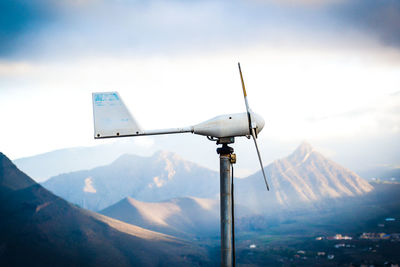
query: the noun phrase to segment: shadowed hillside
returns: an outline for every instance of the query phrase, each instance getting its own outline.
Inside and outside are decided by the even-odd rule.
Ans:
[[[0,225],[0,265],[5,266],[122,266],[132,265],[141,266],[165,266],[184,265],[188,266],[209,264],[205,251],[188,243],[169,236],[146,230],[142,228],[124,223],[74,206],[46,190],[16,168],[7,157],[0,153],[0,212],[1,216]]]

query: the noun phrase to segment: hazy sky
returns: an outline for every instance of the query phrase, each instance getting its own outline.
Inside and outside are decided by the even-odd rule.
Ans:
[[[192,125],[223,113],[241,112],[245,110],[236,62],[241,62],[250,104],[253,110],[264,117],[266,125],[259,138],[263,156],[267,161],[285,154],[300,142],[306,140],[331,157],[348,166],[356,168],[362,165],[400,164],[398,156],[400,150],[400,1],[369,0],[201,1],[64,0],[1,0],[0,5],[0,117],[1,121],[0,150],[13,159],[65,147],[86,146],[107,142],[93,140],[91,91],[119,91],[134,115],[144,128],[165,128]],[[257,170],[257,162],[243,165],[243,172]],[[152,138],[137,140],[150,148],[154,143]],[[245,150],[240,140],[238,146],[243,155]],[[253,147],[244,157],[253,157]]]

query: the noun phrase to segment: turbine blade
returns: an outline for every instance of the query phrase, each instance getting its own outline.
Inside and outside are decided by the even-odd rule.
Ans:
[[[241,69],[240,63],[238,61],[238,65],[241,81],[243,92],[246,108],[248,118],[249,128],[249,134],[252,134],[252,124],[251,120],[250,109],[247,98],[247,93],[245,87],[244,81]]]
[[[250,112],[250,109],[248,103],[247,97],[247,93],[245,87],[244,81],[241,69],[240,63],[238,61],[238,65],[241,81],[243,92],[246,108],[247,112]]]
[[[263,165],[258,147],[257,140],[257,135],[255,129],[255,124],[254,127],[253,127],[251,119],[251,111],[248,102],[247,97],[247,93],[245,87],[244,81],[241,69],[240,63],[238,61],[238,66],[240,75],[243,92],[246,108],[248,117],[249,129],[249,133],[253,138],[258,156],[258,157],[263,175],[266,186],[268,191],[269,191],[269,187],[264,170]]]
[[[267,189],[269,192],[269,187],[264,170],[263,165],[260,154],[258,147],[258,146],[257,142],[254,128],[252,128],[252,131],[251,131],[254,142],[258,156],[259,161],[264,178]]]

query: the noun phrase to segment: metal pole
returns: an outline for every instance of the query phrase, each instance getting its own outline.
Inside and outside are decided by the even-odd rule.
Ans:
[[[217,149],[217,151],[220,155],[220,205],[221,227],[221,266],[226,267],[233,267],[232,240],[232,205],[231,188],[232,190],[231,181],[231,155],[234,149],[230,147],[223,143],[223,147]]]

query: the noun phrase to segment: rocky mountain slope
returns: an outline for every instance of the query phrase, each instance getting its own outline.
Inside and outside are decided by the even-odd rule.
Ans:
[[[42,185],[59,196],[85,208],[96,211],[103,209],[119,201],[128,196],[132,197],[141,201],[160,201],[176,197],[189,196],[204,198],[217,198],[219,191],[219,174],[206,168],[201,167],[193,163],[184,160],[172,153],[164,152],[159,152],[150,157],[143,157],[131,155],[123,155],[111,164],[86,171],[74,172],[57,176],[50,179]]]
[[[142,202],[128,197],[100,212],[105,215],[122,221],[140,226],[144,228],[164,233],[187,238],[199,238],[212,235],[219,236],[219,201],[215,199],[204,199],[191,197],[183,198],[177,198],[161,202]]]
[[[238,203],[250,207],[255,210],[267,210],[272,211],[275,207],[284,208],[297,208],[308,204],[316,206],[337,199],[360,196],[373,190],[373,187],[365,180],[353,172],[328,159],[318,152],[313,149],[308,143],[302,143],[294,152],[287,157],[273,162],[264,169],[270,184],[271,191],[268,192],[265,187],[261,172],[259,172],[245,179],[238,180],[236,188]]]
[[[52,194],[16,168],[7,157],[0,153],[0,266],[130,266],[170,266],[183,265],[187,266],[209,264],[206,254],[202,249],[173,237],[154,232],[135,226],[92,212],[81,209]]]

